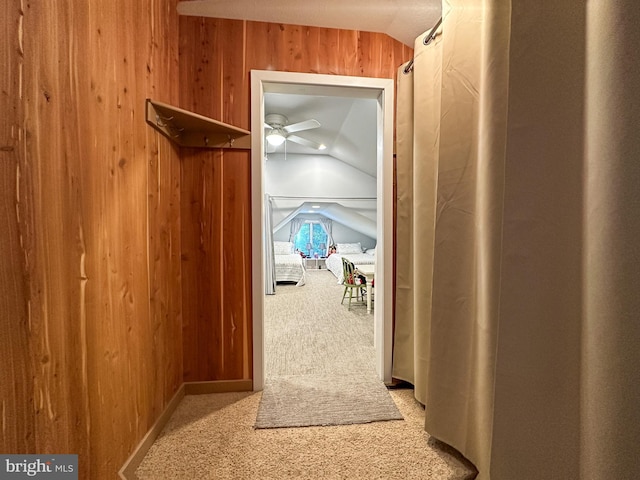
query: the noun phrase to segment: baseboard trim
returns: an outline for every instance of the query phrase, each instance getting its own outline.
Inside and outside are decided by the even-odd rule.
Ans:
[[[150,448],[159,435],[178,405],[185,395],[185,385],[183,383],[167,405],[156,421],[135,449],[122,467],[119,472],[119,477],[124,480],[132,480],[136,479],[135,472]]]
[[[251,391],[253,390],[253,383],[251,379],[246,380],[237,380],[215,381],[189,382],[184,382],[185,391],[186,395],[194,395],[218,393],[240,392]]]
[[[250,379],[247,380],[212,381],[192,382],[184,382],[172,398],[164,410],[148,432],[134,450],[118,473],[121,480],[136,480],[135,472],[153,444],[185,395],[194,395],[218,393],[253,391],[253,381]]]

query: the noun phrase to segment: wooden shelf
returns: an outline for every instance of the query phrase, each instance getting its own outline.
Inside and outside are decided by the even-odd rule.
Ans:
[[[146,122],[168,138],[179,145],[185,147],[218,148],[251,149],[251,135],[249,131],[220,122],[201,115],[159,102],[147,98],[146,103]]]

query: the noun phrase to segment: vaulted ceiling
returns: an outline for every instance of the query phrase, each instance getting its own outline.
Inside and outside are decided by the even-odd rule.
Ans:
[[[280,23],[385,33],[403,43],[412,47],[415,38],[433,26],[440,16],[442,0],[323,0],[314,2],[298,0],[191,0],[178,3],[178,12],[183,15],[190,15]]]
[[[282,114],[286,116],[291,124],[311,119],[315,119],[320,123],[320,127],[296,132],[295,135],[314,142],[323,144],[328,148],[321,150],[307,147],[288,141],[281,146],[268,148],[268,154],[279,153],[297,153],[311,155],[330,155],[374,177],[376,176],[376,100],[372,99],[278,93],[265,93],[265,112]]]

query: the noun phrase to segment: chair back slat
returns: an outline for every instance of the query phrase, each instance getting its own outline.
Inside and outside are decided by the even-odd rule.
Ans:
[[[354,276],[355,269],[355,265],[350,261],[342,257],[344,284],[355,285],[355,274]]]

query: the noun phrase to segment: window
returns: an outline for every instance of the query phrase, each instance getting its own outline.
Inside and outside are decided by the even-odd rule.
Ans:
[[[302,252],[307,256],[314,257],[317,253],[318,257],[326,256],[327,234],[322,226],[319,222],[309,221],[304,223],[294,240],[294,245],[295,249]]]

